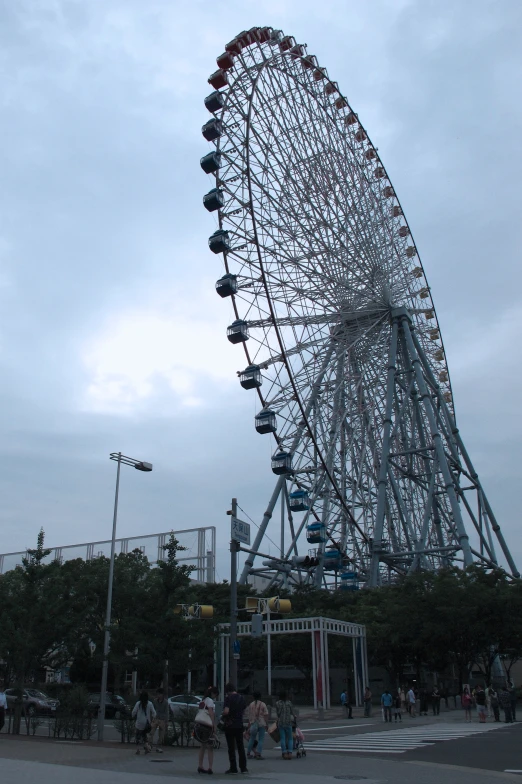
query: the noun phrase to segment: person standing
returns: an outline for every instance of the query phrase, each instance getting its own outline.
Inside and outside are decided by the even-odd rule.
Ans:
[[[229,760],[229,768],[225,774],[237,774],[236,747],[238,755],[240,771],[244,773],[248,772],[246,757],[243,740],[243,714],[246,708],[244,697],[237,692],[235,687],[232,683],[228,683],[225,687],[225,696],[223,713],[225,728],[225,734],[227,745]]]
[[[7,700],[4,689],[4,684],[0,682],[0,731],[2,730],[5,723],[5,717],[7,709]]]
[[[416,696],[413,687],[411,687],[407,693],[408,711],[411,717],[416,717]]]
[[[401,699],[401,709],[404,711],[408,710],[407,709],[406,692],[404,686],[401,686],[399,690],[399,694]]]
[[[463,691],[461,698],[461,704],[465,711],[465,722],[472,722],[471,712],[472,702],[472,698],[468,687],[466,686]]]
[[[212,733],[207,742],[200,744],[197,773],[202,773],[213,774],[212,765],[213,767],[213,741],[216,730],[215,707],[215,701],[219,695],[219,691],[217,687],[213,686],[208,689],[205,697],[200,705],[204,704],[204,709],[209,715],[212,721]],[[203,769],[205,753],[207,754],[208,764],[208,769]]]
[[[381,697],[381,704],[383,708],[384,717],[384,721],[391,723],[392,719],[392,712],[393,698],[391,694],[386,688]]]
[[[398,720],[402,723],[402,718],[401,711],[402,705],[401,690],[399,689],[397,694],[394,700],[394,719],[396,724]]]
[[[506,723],[510,723],[514,720],[512,719],[511,706],[511,696],[506,686],[502,686],[499,692],[499,699],[500,705],[503,709]]]
[[[517,722],[516,715],[516,708],[517,698],[516,689],[512,683],[508,690],[510,695],[511,718],[513,722]]]
[[[476,687],[475,694],[475,702],[477,707],[477,711],[480,723],[486,723],[486,693],[481,683]]]
[[[499,700],[498,695],[494,688],[490,687],[488,696],[490,701],[490,705],[493,712],[495,722],[500,722]]]
[[[263,759],[262,755],[265,735],[267,725],[268,709],[266,705],[261,699],[261,694],[258,690],[253,693],[253,700],[248,707],[247,714],[249,723],[248,730],[250,736],[247,751],[247,758]],[[254,750],[254,745],[257,739],[257,746]]]
[[[437,687],[434,687],[432,694],[432,708],[434,716],[440,714],[440,708],[441,696],[439,691]]]
[[[365,689],[363,700],[364,704],[364,717],[371,717],[372,713],[372,693],[367,685]]]
[[[140,698],[133,708],[132,715],[135,719],[136,739],[137,748],[136,753],[138,756],[140,753],[139,743],[143,743],[143,750],[145,754],[150,753],[151,749],[151,745],[149,741],[148,734],[151,730],[152,726],[152,722],[156,714],[153,704],[149,699],[148,693],[144,690],[140,695]]]
[[[163,751],[162,746],[164,742],[165,734],[168,727],[170,706],[167,699],[165,699],[163,688],[159,688],[156,692],[156,697],[153,703],[156,714],[151,724],[150,742],[153,746],[156,729],[158,730],[158,742],[156,748],[156,753],[162,753]]]
[[[293,739],[292,726],[295,721],[294,709],[291,701],[288,700],[286,691],[281,691],[276,706],[277,723],[280,734],[281,750],[283,759],[292,759],[293,745]]]

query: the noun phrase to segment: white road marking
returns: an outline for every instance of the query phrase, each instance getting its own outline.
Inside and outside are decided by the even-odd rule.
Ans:
[[[451,724],[442,724],[430,727],[426,726],[411,727],[352,735],[339,736],[314,740],[304,743],[305,747],[311,751],[332,751],[337,752],[399,754],[413,749],[431,746],[437,742],[470,737],[477,734],[502,729],[503,725],[456,726]]]

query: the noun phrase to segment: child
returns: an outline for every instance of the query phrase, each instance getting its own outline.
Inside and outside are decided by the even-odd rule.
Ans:
[[[394,719],[396,723],[398,721],[402,722],[401,709],[401,704],[402,702],[400,689],[394,701]]]

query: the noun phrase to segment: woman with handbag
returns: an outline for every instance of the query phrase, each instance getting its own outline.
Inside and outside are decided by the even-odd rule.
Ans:
[[[247,731],[250,735],[247,750],[247,757],[262,760],[262,756],[264,740],[267,724],[268,710],[266,704],[261,701],[261,694],[258,690],[253,693],[253,700],[250,704],[247,712],[249,725]],[[257,748],[254,750],[254,745],[257,739]]]
[[[215,701],[219,695],[219,691],[217,687],[213,686],[208,689],[205,697],[200,704],[198,712],[195,718],[195,724],[204,724],[203,729],[210,728],[212,733],[205,732],[201,734],[197,773],[203,773],[212,774],[213,758],[213,743],[216,729],[215,712]],[[208,769],[203,768],[205,753],[207,754],[208,762]],[[202,739],[208,736],[208,741]]]
[[[291,701],[287,699],[287,693],[283,690],[279,695],[279,699],[276,703],[277,724],[280,734],[280,739],[282,755],[283,759],[292,760],[293,740],[292,725],[296,722],[293,705]]]
[[[156,717],[156,712],[152,703],[149,699],[147,691],[143,691],[140,695],[140,698],[133,708],[132,715],[136,720],[135,724],[136,734],[136,743],[138,747],[135,754],[140,755],[139,743],[143,743],[143,750],[145,754],[150,753],[152,748],[147,735],[151,732],[152,720]]]

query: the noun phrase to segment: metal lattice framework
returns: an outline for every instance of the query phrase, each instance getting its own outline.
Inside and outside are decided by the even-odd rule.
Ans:
[[[276,443],[271,467],[279,477],[240,580],[245,583],[251,573],[268,576],[273,583],[304,582],[330,586],[338,585],[338,575],[351,576],[351,588],[362,582],[372,585],[419,568],[437,568],[460,560],[466,566],[476,560],[488,567],[497,564],[495,537],[513,575],[519,575],[456,427],[448,369],[433,300],[408,223],[377,151],[345,96],[306,48],[273,28],[255,28],[236,37],[217,60],[219,68],[208,80],[216,89],[204,102],[213,115],[202,131],[216,149],[201,160],[202,169],[216,177],[215,187],[204,197],[204,206],[219,217],[219,228],[209,240],[211,251],[223,253],[225,274],[216,285],[219,295],[231,297],[236,320],[228,329],[229,341],[243,344],[248,366],[238,374],[243,388],[257,390],[261,410],[255,422],[259,432],[271,432]],[[267,550],[266,535],[274,536],[277,524],[281,552],[259,564],[255,555]],[[281,522],[270,523],[278,498],[281,503]],[[316,524],[315,549],[310,552],[308,542],[312,524]]]

